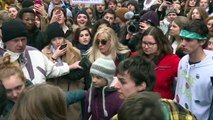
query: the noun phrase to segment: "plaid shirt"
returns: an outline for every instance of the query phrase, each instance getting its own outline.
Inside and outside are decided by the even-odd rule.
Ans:
[[[166,120],[197,120],[196,118],[191,112],[184,108],[180,105],[172,100],[168,99],[163,99],[161,100],[163,105],[163,110],[165,114]]]
[[[165,114],[165,118],[167,118],[164,120],[197,120],[195,116],[189,111],[184,108],[180,105],[172,100],[168,99],[161,99],[162,103],[162,107]],[[111,120],[118,120],[117,113],[114,117],[113,115],[113,119],[112,117]]]

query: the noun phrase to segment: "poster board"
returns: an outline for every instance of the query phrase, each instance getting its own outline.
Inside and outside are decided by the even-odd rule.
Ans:
[[[104,3],[103,0],[72,0],[72,4],[100,4]]]

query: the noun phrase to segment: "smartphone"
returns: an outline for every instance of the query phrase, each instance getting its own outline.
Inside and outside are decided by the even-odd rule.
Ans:
[[[38,4],[42,5],[42,0],[35,0],[35,4]]]
[[[66,48],[67,44],[64,44],[60,46],[59,50],[61,50],[65,48]]]

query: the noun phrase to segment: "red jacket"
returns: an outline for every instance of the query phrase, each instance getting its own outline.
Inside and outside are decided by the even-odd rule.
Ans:
[[[160,94],[162,98],[173,99],[174,97],[174,95],[172,89],[172,85],[174,82],[175,77],[177,76],[177,72],[178,66],[180,59],[177,55],[173,54],[170,54],[166,56],[158,63],[156,70],[155,70],[157,78],[155,88],[154,86],[154,91],[160,93]]]

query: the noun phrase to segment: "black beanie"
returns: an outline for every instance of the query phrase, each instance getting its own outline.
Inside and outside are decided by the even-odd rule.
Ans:
[[[21,2],[22,8],[25,8],[33,6],[34,4],[33,0],[24,0]]]
[[[87,12],[85,11],[87,10],[82,10],[78,11],[76,15],[74,17],[74,23],[77,24],[77,18],[79,14],[83,14],[87,16],[88,22],[89,20],[89,16]]]
[[[19,18],[22,19],[24,13],[33,13],[35,16],[35,11],[31,8],[25,7],[27,8],[22,8],[19,12]]]
[[[4,22],[3,21],[2,28],[2,40],[4,43],[18,37],[27,37],[28,35],[27,28],[26,30],[25,26],[21,20],[13,19],[15,20],[11,20]]]
[[[50,24],[49,24],[46,31],[47,39],[48,42],[50,42],[53,38],[58,37],[65,37],[64,33],[62,28],[58,22],[54,22]]]
[[[159,24],[158,16],[156,12],[154,11],[149,11],[145,13],[141,16],[139,21],[142,22],[140,21],[145,21],[149,22],[152,26],[158,26]]]

